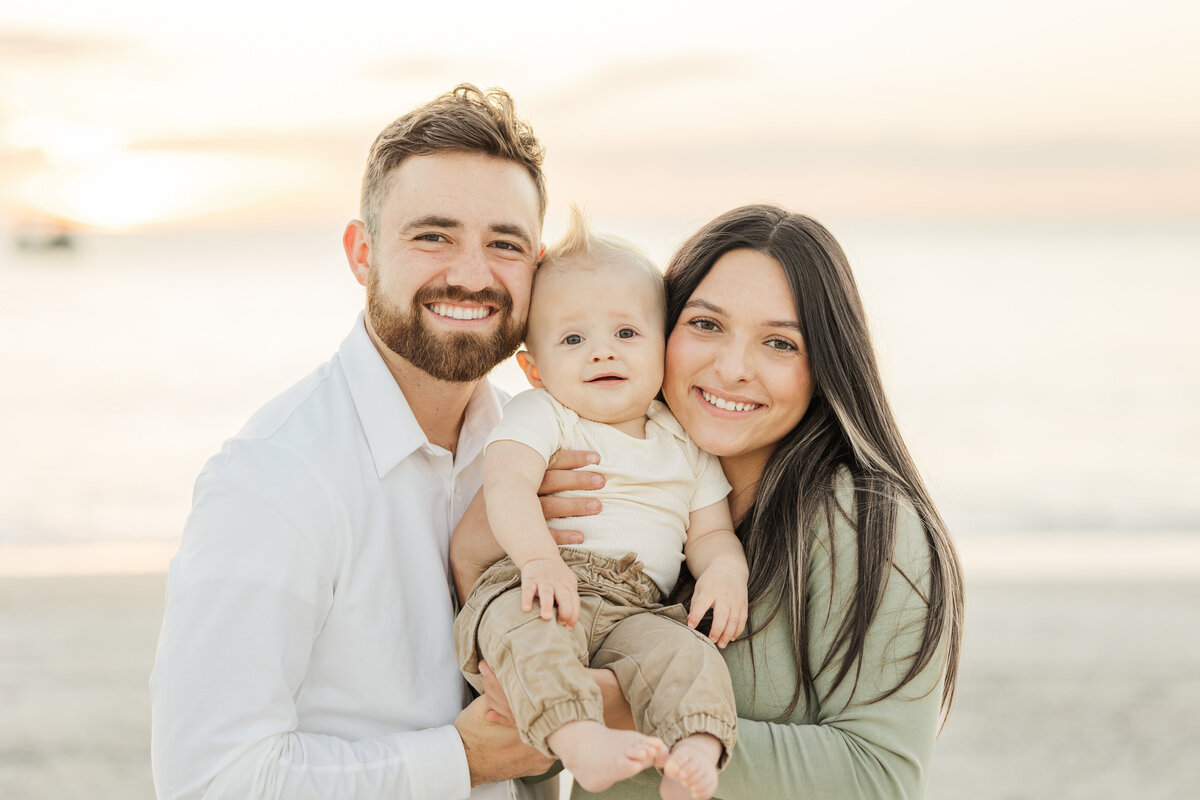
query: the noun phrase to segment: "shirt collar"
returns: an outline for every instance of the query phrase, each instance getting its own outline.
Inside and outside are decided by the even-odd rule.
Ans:
[[[352,329],[338,350],[348,386],[373,459],[377,474],[381,478],[428,441],[400,388],[366,331],[364,315],[361,311]],[[468,404],[457,449],[456,462],[466,464],[481,450],[487,435],[501,418],[501,400],[485,379],[479,382]]]
[[[685,431],[666,405],[660,401],[653,400],[646,415],[657,424],[682,441],[688,441],[688,437]]]

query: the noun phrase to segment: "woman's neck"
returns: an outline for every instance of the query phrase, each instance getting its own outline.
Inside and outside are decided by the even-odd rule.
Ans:
[[[761,451],[751,454],[721,457],[721,465],[725,476],[732,488],[729,498],[731,513],[735,526],[740,523],[755,501],[758,485],[770,453]]]

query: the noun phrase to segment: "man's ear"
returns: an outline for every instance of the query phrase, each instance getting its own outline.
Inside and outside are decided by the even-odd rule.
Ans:
[[[530,383],[534,388],[545,389],[544,385],[541,379],[537,368],[530,354],[526,351],[522,350],[516,354],[516,358]]]
[[[368,234],[364,223],[358,220],[352,220],[347,226],[343,235],[343,245],[349,266],[356,279],[361,285],[366,286],[369,274],[369,261],[370,243]]]

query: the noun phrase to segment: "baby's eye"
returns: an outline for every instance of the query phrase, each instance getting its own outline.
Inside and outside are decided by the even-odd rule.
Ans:
[[[561,343],[571,346],[581,344],[583,341],[583,337],[577,334],[572,334],[565,336]]]
[[[634,337],[638,334],[633,328],[623,328],[618,330],[616,334],[617,338],[624,339],[629,339]]]
[[[767,346],[782,352],[790,352],[797,351],[799,348],[793,343],[785,339],[779,338],[773,338],[766,342]]]

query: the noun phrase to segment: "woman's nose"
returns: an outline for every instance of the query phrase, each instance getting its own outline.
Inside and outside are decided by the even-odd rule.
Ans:
[[[745,345],[735,342],[721,345],[714,359],[714,369],[721,380],[730,383],[743,382],[749,380],[752,374],[752,363]]]

